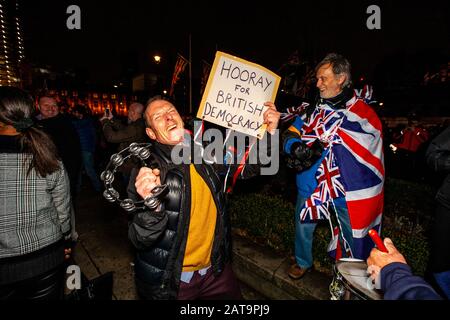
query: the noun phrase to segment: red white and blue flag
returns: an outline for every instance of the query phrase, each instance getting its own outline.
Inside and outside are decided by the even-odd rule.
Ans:
[[[280,114],[280,121],[283,122],[289,121],[290,120],[294,118],[295,116],[300,115],[305,112],[306,107],[308,107],[310,103],[304,102],[299,106],[297,107],[290,107],[286,109],[286,112]]]
[[[361,99],[355,96],[346,103],[346,109],[333,109],[325,104],[317,106],[308,122],[303,125],[300,131],[302,141],[311,144],[318,139],[324,144],[326,154],[316,173],[317,187],[306,201],[304,206],[300,213],[300,219],[304,222],[323,219],[330,219],[330,209],[335,208],[334,199],[339,198],[344,198],[347,206],[353,237],[352,242],[342,236],[345,248],[340,247],[340,243],[334,235],[328,249],[336,259],[340,259],[343,249],[353,258],[366,259],[374,245],[367,233],[372,228],[380,231],[382,213],[383,209],[384,161],[382,142],[382,129],[380,120],[372,109]],[[333,235],[338,233],[339,228],[334,226]],[[348,243],[353,243],[352,248],[347,247]]]

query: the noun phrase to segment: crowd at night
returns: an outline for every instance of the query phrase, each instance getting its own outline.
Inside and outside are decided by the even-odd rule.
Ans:
[[[436,3],[426,7],[366,1],[356,4],[343,3],[273,4],[269,8],[259,2],[214,4],[214,10],[194,3],[89,2],[0,0],[0,301],[29,300],[252,300],[247,290],[270,300],[300,297],[285,288],[291,286],[314,297],[314,289],[331,300],[449,300],[450,294],[450,113],[449,109],[450,51],[448,40],[448,4]],[[249,280],[266,271],[242,270],[236,239],[265,247],[257,256],[271,249],[286,262],[278,271],[282,280],[267,280],[278,289],[269,291]],[[120,256],[96,252],[110,241],[101,225],[105,219],[113,219],[124,246],[110,245]],[[95,263],[106,258],[132,268],[97,268],[99,277],[87,277],[86,254]],[[237,314],[269,314],[269,304],[233,311]],[[202,308],[183,306],[174,315],[200,314]],[[325,290],[314,288],[317,276],[328,280]],[[260,210],[266,210],[277,216],[268,220]],[[94,233],[105,235],[92,241]]]

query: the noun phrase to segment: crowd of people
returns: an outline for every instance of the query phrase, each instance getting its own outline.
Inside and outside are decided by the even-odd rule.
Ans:
[[[136,142],[151,142],[150,148],[155,167],[140,167],[140,163],[131,161],[120,167],[122,184],[132,201],[149,200],[164,184],[169,190],[157,206],[149,206],[134,211],[128,227],[129,239],[136,249],[134,269],[136,288],[141,299],[242,299],[231,265],[231,231],[224,177],[248,179],[260,174],[262,163],[241,165],[203,159],[202,163],[176,163],[171,157],[174,147],[186,148],[193,137],[174,104],[160,96],[149,99],[145,105],[136,102],[129,106],[126,124],[107,110],[100,119],[95,119],[85,105],[77,105],[68,113],[61,113],[54,97],[44,95],[38,98],[38,114],[31,96],[18,88],[0,87],[0,176],[3,180],[0,189],[0,208],[8,208],[0,212],[0,300],[17,299],[62,299],[64,260],[77,241],[74,205],[85,173],[96,193],[103,192],[99,174],[110,155]],[[287,129],[282,132],[280,147],[288,166],[296,172],[297,199],[293,222],[295,261],[288,271],[289,277],[299,280],[313,267],[312,249],[314,230],[319,220],[329,221],[332,236],[328,249],[331,259],[352,258],[366,261],[373,280],[380,276],[385,299],[438,299],[442,297],[423,280],[413,276],[405,260],[389,239],[384,240],[389,252],[379,252],[368,234],[369,228],[381,232],[385,173],[382,123],[373,109],[362,99],[356,96],[352,87],[351,66],[347,58],[335,53],[326,56],[315,68],[318,99],[298,109]],[[449,215],[449,174],[437,195],[436,220],[432,243],[430,266],[437,282],[445,296],[450,298]],[[399,142],[391,142],[395,148],[416,152],[425,141],[430,141],[425,159],[433,170],[448,174],[450,170],[448,129],[433,139],[418,124],[410,123]],[[277,139],[282,107],[267,101],[263,117],[268,139]]]

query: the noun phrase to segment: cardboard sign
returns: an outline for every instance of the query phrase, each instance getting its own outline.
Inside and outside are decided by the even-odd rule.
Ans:
[[[281,77],[277,75],[269,70],[261,66],[230,55],[222,52],[218,51],[213,64],[197,115],[197,117],[224,127],[230,129],[262,139],[266,126],[263,122],[263,114],[268,107],[264,106],[265,101],[274,101],[276,96]]]

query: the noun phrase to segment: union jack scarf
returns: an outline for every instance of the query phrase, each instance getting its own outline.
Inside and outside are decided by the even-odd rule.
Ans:
[[[300,106],[296,107],[290,107],[286,109],[286,112],[280,114],[280,122],[284,122],[288,121],[292,119],[296,116],[302,114],[309,105],[309,103],[305,102],[303,102]]]

